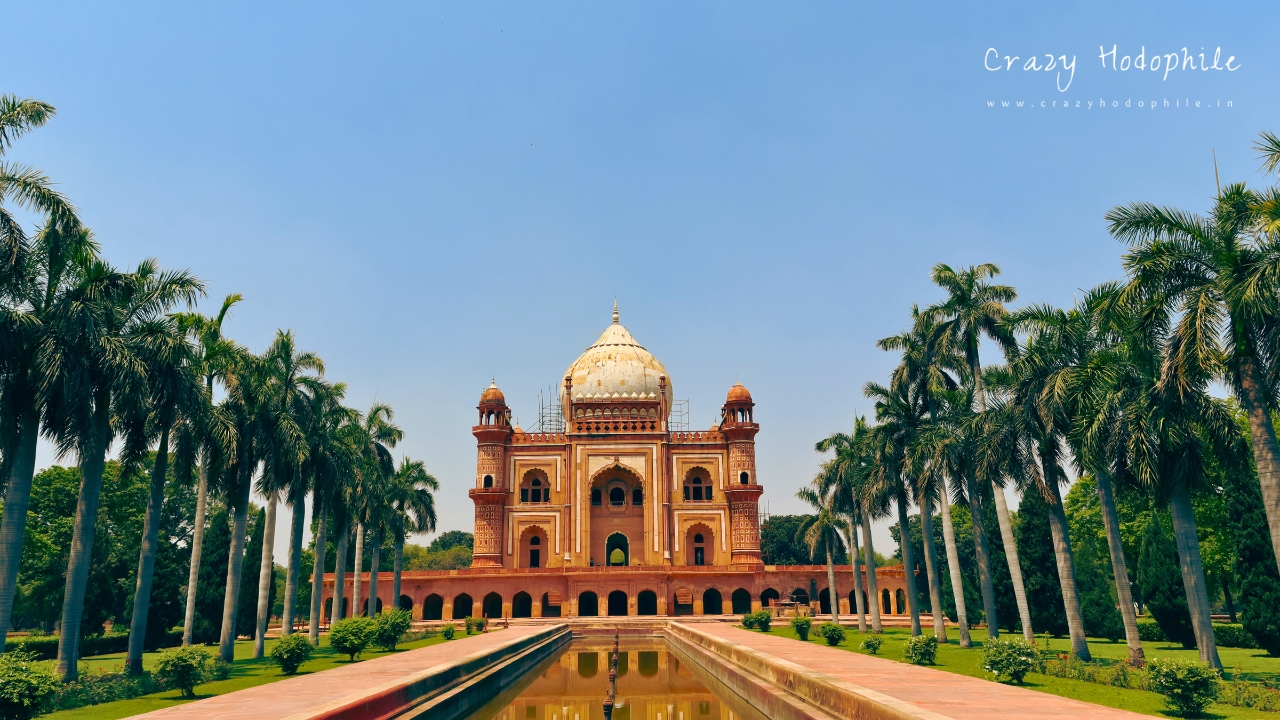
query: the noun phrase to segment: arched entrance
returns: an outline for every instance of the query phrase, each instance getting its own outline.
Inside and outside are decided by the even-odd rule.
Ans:
[[[527,618],[532,616],[532,598],[529,593],[521,591],[516,594],[512,600],[512,609],[511,616],[514,618]]]
[[[629,565],[629,542],[627,536],[621,533],[613,533],[607,538],[605,549],[605,555],[607,559],[607,564],[611,566],[625,566]]]
[[[900,589],[895,591],[895,598],[897,605],[897,614],[906,614],[908,611],[907,599],[904,590]]]
[[[442,620],[443,599],[440,595],[433,593],[425,598],[423,604],[423,620]]]
[[[464,619],[472,616],[473,604],[473,599],[469,594],[463,593],[454,598],[452,619]]]
[[[482,609],[485,617],[492,619],[502,617],[502,598],[497,592],[492,592],[484,597]]]
[[[371,615],[369,612],[369,601],[365,600],[362,604],[363,607],[362,614],[371,616],[376,614],[382,612],[383,606],[382,600],[379,597],[376,601],[375,610]]]
[[[881,599],[881,604],[880,611],[882,615],[887,615],[892,614],[892,607],[890,591],[887,588],[880,591]]]
[[[531,526],[522,533],[519,543],[519,555],[516,560],[517,566],[522,567],[536,568],[547,567],[551,550],[549,546],[547,533],[541,526]]]
[[[626,616],[628,613],[628,598],[626,592],[619,590],[615,590],[608,595],[608,616]]]
[[[550,593],[543,593],[541,600],[541,616],[545,618],[550,617],[561,617],[562,613],[562,607],[559,603],[559,597],[558,593],[554,601],[558,604],[553,605]]]
[[[646,500],[642,478],[633,470],[619,463],[599,470],[591,479],[589,504],[590,530],[590,563],[596,566],[611,566],[632,565],[630,538],[640,539],[644,537]],[[644,561],[643,543],[636,546],[636,562]]]
[[[413,602],[411,597],[406,595],[401,595],[398,602],[399,609],[412,612],[413,606]]]
[[[722,596],[719,590],[713,588],[705,591],[703,598],[703,612],[707,615],[718,615],[723,614],[723,605]]]
[[[768,588],[761,593],[760,597],[761,603],[763,607],[769,607],[780,600],[780,594],[776,589]]]
[[[685,534],[685,560],[687,565],[698,566],[716,565],[714,533],[710,527],[702,523],[698,523],[688,528]]]
[[[819,610],[821,614],[831,614],[831,603],[830,592],[828,588],[823,588],[819,594]]]
[[[578,616],[599,616],[598,599],[596,593],[589,591],[579,594],[578,605]]]
[[[646,590],[639,593],[637,597],[637,615],[650,616],[657,615],[657,596],[654,591]]]
[[[731,597],[732,605],[732,612],[735,614],[743,614],[751,612],[751,597],[748,590],[740,588],[733,592]]]
[[[791,592],[790,597],[791,601],[798,604],[804,604],[806,605],[810,603],[810,597],[808,591],[802,588],[796,588]]]

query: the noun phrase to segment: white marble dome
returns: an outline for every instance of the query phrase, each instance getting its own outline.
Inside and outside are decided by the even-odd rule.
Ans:
[[[668,375],[663,364],[635,340],[626,328],[619,323],[616,303],[612,323],[569,367],[564,374],[572,379],[572,394],[575,402],[588,402],[594,399],[630,398],[656,400],[662,391],[659,386],[659,376]],[[672,393],[671,378],[667,376],[665,392],[667,407],[671,407]],[[560,391],[562,404],[565,400],[562,380]]]

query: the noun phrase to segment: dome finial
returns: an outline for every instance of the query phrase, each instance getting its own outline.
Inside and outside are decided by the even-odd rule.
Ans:
[[[618,303],[615,295],[614,306],[612,316],[612,324],[619,324],[619,320]]]

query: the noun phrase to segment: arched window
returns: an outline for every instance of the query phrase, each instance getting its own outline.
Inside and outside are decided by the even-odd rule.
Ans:
[[[591,493],[591,506],[602,506],[602,494],[600,488],[592,488]]]
[[[626,501],[626,491],[621,487],[615,487],[611,489],[609,494],[611,506],[624,506]]]
[[[632,492],[632,502],[633,506],[643,506],[643,492],[641,488],[635,488]]]
[[[483,478],[483,488],[493,488],[493,475],[485,475]]]
[[[525,475],[520,490],[520,503],[546,503],[550,501],[551,488],[550,482],[542,477],[535,471],[531,471]]]
[[[541,537],[535,536],[530,539],[530,544],[534,546],[540,545]]]
[[[749,484],[749,475],[746,471],[740,472],[740,484],[745,485]]]
[[[684,501],[709,501],[713,500],[713,489],[710,481],[698,475],[694,475],[686,481],[683,489]]]

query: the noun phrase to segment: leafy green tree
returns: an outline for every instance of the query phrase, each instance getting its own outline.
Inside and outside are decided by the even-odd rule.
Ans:
[[[828,580],[828,602],[834,624],[839,622],[839,594],[835,576],[832,547],[840,543],[838,531],[840,521],[837,515],[833,487],[828,485],[824,488],[821,479],[816,479],[811,487],[799,489],[796,496],[812,507],[818,512],[804,521],[797,530],[797,541],[802,542],[812,555],[816,555],[820,546],[825,556]]]
[[[1093,637],[1104,637],[1116,643],[1126,632],[1112,592],[1112,586],[1102,565],[1102,560],[1092,542],[1079,543],[1075,555],[1077,575],[1079,586],[1081,611],[1086,633]]]
[[[1270,656],[1280,657],[1280,587],[1280,574],[1277,574],[1271,546],[1264,530],[1265,509],[1255,473],[1235,469],[1224,473],[1223,498],[1235,541],[1236,569],[1240,577],[1242,620],[1245,629]]]
[[[401,579],[403,568],[403,549],[407,535],[411,533],[427,533],[435,531],[437,520],[433,492],[439,490],[439,484],[435,477],[427,472],[423,463],[404,457],[389,484],[390,523],[394,545],[393,578],[393,602],[398,606],[401,595]]]
[[[1138,579],[1148,611],[1157,622],[1166,638],[1182,644],[1184,648],[1196,647],[1196,638],[1192,625],[1185,593],[1180,592],[1181,578],[1176,550],[1166,537],[1161,519],[1157,516],[1149,523],[1139,562]]]
[[[455,530],[443,532],[435,538],[427,549],[432,552],[438,552],[448,550],[454,547],[460,546],[464,546],[470,549],[474,549],[474,537],[471,533]]]

